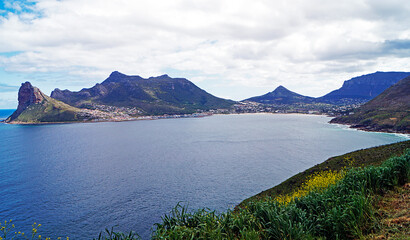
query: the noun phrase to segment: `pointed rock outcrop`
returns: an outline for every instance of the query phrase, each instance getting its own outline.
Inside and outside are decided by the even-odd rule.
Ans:
[[[6,119],[6,123],[31,123],[54,122],[63,122],[84,120],[83,119],[89,116],[81,110],[64,103],[51,98],[42,92],[41,92],[39,88],[32,86],[30,82],[26,82],[21,84],[18,94],[18,105],[17,109],[10,117]]]
[[[26,82],[21,84],[21,86],[18,93],[18,105],[17,110],[5,121],[8,122],[12,121],[17,118],[18,118],[19,115],[31,105],[34,104],[38,104],[44,101],[45,99],[44,93],[41,92],[37,87],[33,87],[30,82]]]

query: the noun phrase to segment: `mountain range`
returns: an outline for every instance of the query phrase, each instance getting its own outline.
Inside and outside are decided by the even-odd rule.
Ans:
[[[372,99],[377,96],[385,90],[405,77],[410,76],[410,72],[375,72],[375,73],[364,75],[357,77],[351,79],[344,82],[342,87],[316,99],[320,102],[328,103],[333,104],[342,104],[352,102],[366,102]]]
[[[248,105],[229,100],[216,97],[201,89],[185,78],[172,78],[167,75],[152,77],[145,79],[139,76],[129,76],[115,71],[105,80],[90,88],[85,88],[77,92],[66,90],[55,89],[49,97],[28,82],[22,84],[18,96],[19,104],[17,110],[5,121],[13,123],[31,123],[99,120],[131,120],[139,116],[173,114],[185,114],[220,109],[227,109],[231,112],[235,112],[238,106],[258,106],[253,104]],[[392,129],[392,131],[400,131],[408,126],[409,95],[408,80],[397,83],[399,78],[410,75],[410,73],[400,72],[377,72],[346,80],[342,87],[319,98],[315,98],[301,95],[280,86],[273,91],[263,95],[246,99],[245,101],[266,104],[261,106],[277,105],[290,106],[308,104],[304,106],[317,106],[323,103],[337,104],[362,103],[373,97],[379,95],[357,111],[357,115],[342,117],[335,121],[343,123],[367,126],[371,125],[373,129]],[[396,84],[385,92],[378,95],[383,89],[388,88],[390,84]],[[254,107],[251,107],[251,111],[257,112]]]
[[[377,131],[397,132],[410,133],[410,76],[401,80],[365,104],[360,107],[351,115],[343,116],[332,119],[330,123],[339,123],[352,125],[352,127],[366,130]]]
[[[129,76],[116,71],[111,73],[109,77],[100,84],[96,84],[94,87],[82,90],[78,92],[72,92],[68,90],[64,90],[56,89],[51,93],[51,97],[76,107],[87,107],[94,105],[106,105],[120,107],[136,108],[144,115],[173,114],[193,113],[199,110],[206,110],[231,107],[236,102],[220,98],[214,96],[201,89],[185,78],[172,78],[166,75],[145,79],[139,76]]]
[[[356,103],[364,103],[370,100],[400,80],[410,75],[410,72],[377,72],[353,78],[344,82],[342,87],[327,94],[321,97],[315,98],[301,95],[291,91],[282,86],[278,87],[273,91],[263,95],[246,99],[243,101],[251,101],[266,104],[283,104],[306,103],[325,103],[337,105],[342,105]]]

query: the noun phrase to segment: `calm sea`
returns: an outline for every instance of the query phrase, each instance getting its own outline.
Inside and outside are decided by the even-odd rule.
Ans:
[[[254,114],[250,115],[223,115],[200,118],[104,123],[60,124],[36,126],[24,126],[0,124],[0,221],[12,219],[19,230],[30,231],[32,222],[41,223],[40,233],[46,237],[68,236],[72,239],[93,239],[102,229],[114,227],[121,231],[134,230],[147,239],[154,223],[158,221],[180,201],[193,209],[206,207],[219,211],[225,211],[251,196],[278,184],[289,177],[333,156],[363,148],[406,140],[403,136],[391,134],[362,132],[328,124],[329,118],[323,116]]]

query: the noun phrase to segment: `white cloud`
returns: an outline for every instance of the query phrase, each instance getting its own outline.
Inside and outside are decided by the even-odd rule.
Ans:
[[[0,15],[0,53],[19,52],[15,55],[0,57],[0,66],[10,73],[23,72],[35,75],[40,73],[45,88],[82,85],[86,87],[103,80],[111,71],[118,70],[128,74],[136,74],[146,77],[162,74],[168,69],[172,69],[180,77],[188,77],[209,92],[239,100],[269,91],[281,84],[294,91],[307,95],[319,96],[341,86],[343,80],[359,75],[379,70],[409,71],[410,7],[406,0],[385,1],[361,0],[336,1],[318,0],[307,1],[263,0],[226,0],[128,1],[38,0],[35,5],[25,6],[20,3],[12,4],[8,2],[10,10],[7,14]],[[55,73],[62,77],[55,81]]]

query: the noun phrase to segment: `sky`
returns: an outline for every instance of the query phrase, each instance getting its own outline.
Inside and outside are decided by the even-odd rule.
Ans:
[[[410,71],[410,2],[406,0],[346,0],[340,1],[318,0],[157,0],[86,0],[59,0],[15,1],[3,0],[0,4],[0,108],[16,108],[18,89],[22,82],[29,81],[48,95],[55,88],[77,91],[103,81],[115,70],[128,75],[138,75],[145,78],[167,74],[172,77],[184,77],[210,93],[219,97],[240,100],[272,91],[280,85],[303,95],[318,97],[340,87],[344,81],[353,77],[378,71]]]

